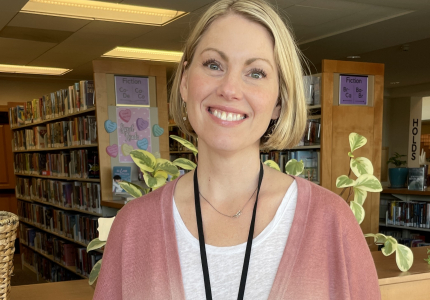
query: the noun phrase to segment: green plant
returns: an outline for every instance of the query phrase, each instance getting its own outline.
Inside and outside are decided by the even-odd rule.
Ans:
[[[395,165],[397,168],[402,166],[402,165],[406,164],[406,161],[400,159],[403,157],[406,157],[406,155],[400,155],[399,153],[395,152],[393,157],[390,157],[388,161],[387,160],[387,164],[391,163]]]
[[[426,261],[427,261],[427,262],[430,266],[430,249],[427,249],[427,254],[429,254],[427,259],[423,259]]]

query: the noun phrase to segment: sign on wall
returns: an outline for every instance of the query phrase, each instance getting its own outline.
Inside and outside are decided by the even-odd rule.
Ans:
[[[368,105],[368,76],[352,75],[340,74],[340,78],[339,103],[341,105]]]
[[[151,138],[151,133],[150,108],[126,107],[116,107],[116,116],[117,124],[119,163],[129,163],[133,162],[129,152],[135,149],[141,149],[152,153]]]
[[[145,77],[118,76],[117,76],[115,76],[115,86],[116,106],[149,106],[149,79]]]

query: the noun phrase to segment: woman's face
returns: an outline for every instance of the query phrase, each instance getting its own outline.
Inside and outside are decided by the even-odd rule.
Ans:
[[[273,38],[264,27],[233,13],[213,21],[199,42],[192,61],[183,75],[180,89],[182,98],[187,104],[188,118],[193,128],[199,137],[199,144],[205,143],[211,148],[228,151],[240,150],[251,146],[258,147],[262,136],[265,132],[271,119],[276,119],[279,115],[280,106],[276,106],[279,91],[277,67],[274,58]]]

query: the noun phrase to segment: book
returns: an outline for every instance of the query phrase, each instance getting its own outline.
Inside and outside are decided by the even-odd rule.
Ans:
[[[117,193],[127,193],[122,189],[119,184],[122,180],[123,181],[131,182],[131,167],[123,166],[114,166],[113,168],[112,175],[113,177],[112,192]]]
[[[422,168],[408,168],[408,190],[424,190],[425,188],[425,182],[426,176],[424,167],[420,167]]]

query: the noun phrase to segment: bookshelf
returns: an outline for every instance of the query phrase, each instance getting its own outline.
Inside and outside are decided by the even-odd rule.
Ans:
[[[102,250],[86,253],[86,248],[90,240],[97,237],[97,219],[102,216],[99,169],[98,140],[99,132],[96,119],[97,112],[94,99],[94,81],[82,81],[70,87],[41,97],[10,108],[9,117],[12,134],[12,149],[16,184],[15,191],[18,202],[20,245],[33,262],[43,262],[43,266],[35,264],[31,265],[25,262],[25,266],[39,275],[48,268],[56,275],[42,274],[51,281],[88,278],[87,273],[102,255]],[[62,262],[65,254],[69,260],[69,266]],[[39,247],[33,246],[37,239]],[[85,271],[77,272],[79,268],[83,270],[85,265]],[[57,258],[61,252],[61,259]]]

